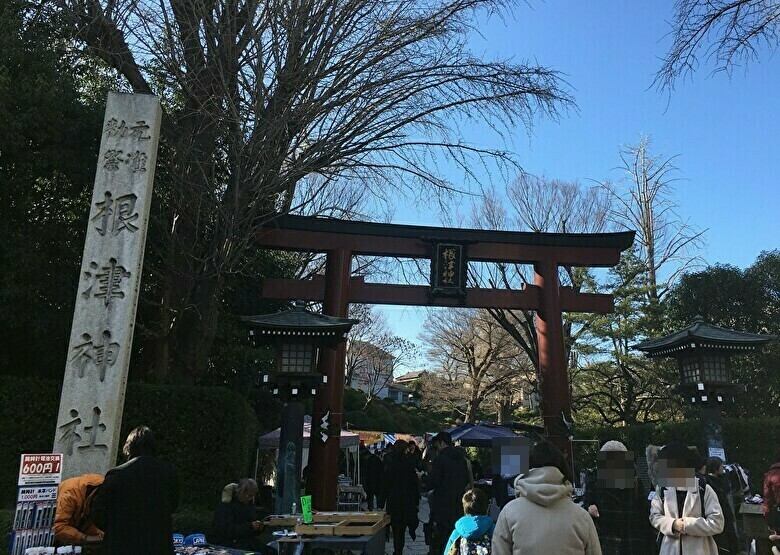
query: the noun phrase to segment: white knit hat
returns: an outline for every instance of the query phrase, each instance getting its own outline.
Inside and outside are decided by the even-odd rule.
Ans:
[[[600,451],[619,451],[626,452],[628,451],[625,445],[619,441],[615,440],[609,440],[601,447]]]

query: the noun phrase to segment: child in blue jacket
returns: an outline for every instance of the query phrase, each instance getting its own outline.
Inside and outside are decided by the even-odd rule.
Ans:
[[[465,515],[458,520],[445,548],[443,555],[491,555],[491,541],[495,524],[491,517],[487,516],[488,508],[488,498],[480,489],[470,489],[463,495],[462,502]]]

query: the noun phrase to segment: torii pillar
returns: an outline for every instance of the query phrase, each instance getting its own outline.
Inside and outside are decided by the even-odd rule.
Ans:
[[[540,306],[536,314],[536,327],[541,398],[541,409],[546,436],[551,442],[555,444],[572,460],[572,446],[562,426],[561,415],[565,415],[567,421],[571,421],[571,403],[570,388],[564,347],[562,313],[558,274],[558,265],[555,261],[545,260],[534,264],[534,284],[539,289]]]
[[[314,398],[306,490],[312,494],[316,509],[335,510],[337,505],[337,493],[335,482],[337,477],[340,451],[340,432],[342,428],[343,416],[344,371],[346,359],[346,341],[342,341],[334,348],[320,348],[318,371],[327,377],[327,384],[322,389],[322,394]],[[346,249],[327,250],[325,293],[323,308],[323,314],[346,318],[348,313],[352,253]],[[320,426],[324,414],[328,414],[328,437],[325,442],[321,441]]]

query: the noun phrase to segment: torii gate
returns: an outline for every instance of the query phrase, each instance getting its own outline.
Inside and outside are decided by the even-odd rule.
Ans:
[[[613,311],[612,295],[579,293],[558,283],[558,266],[611,267],[618,263],[621,252],[632,245],[635,232],[584,234],[540,233],[441,228],[325,219],[284,215],[258,232],[258,243],[266,248],[327,253],[326,277],[311,280],[263,279],[261,296],[271,299],[322,301],[324,314],[346,318],[350,303],[536,310],[542,416],[547,437],[571,455],[571,445],[560,425],[561,415],[571,420],[571,403],[566,360],[564,354],[562,311],[608,313]],[[322,417],[329,411],[328,429],[331,433],[326,441],[311,441],[308,488],[312,493],[315,507],[320,510],[336,509],[339,444],[342,416],[346,346],[343,342],[337,349],[322,349],[318,369],[327,376],[327,383],[314,402],[312,437],[317,439]],[[362,277],[351,278],[351,262],[354,255],[432,259],[431,286],[418,286],[364,282]],[[518,290],[466,288],[467,265],[470,260],[482,262],[501,262],[534,264],[534,283]]]

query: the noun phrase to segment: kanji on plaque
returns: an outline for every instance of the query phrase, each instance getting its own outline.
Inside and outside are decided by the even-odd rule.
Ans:
[[[88,425],[81,418],[78,410],[72,408],[69,412],[70,416],[70,420],[59,426],[60,436],[59,441],[65,448],[65,453],[69,456],[73,454],[75,448],[81,451],[100,450],[108,449],[108,445],[104,443],[100,443],[101,439],[101,434],[106,430],[106,426],[101,420],[101,409],[98,407],[93,407]]]
[[[94,297],[104,299],[105,306],[109,306],[114,298],[122,299],[126,296],[122,289],[124,285],[123,280],[130,277],[131,273],[127,271],[124,267],[118,264],[116,258],[110,258],[108,264],[102,267],[93,261],[90,264],[90,270],[83,273],[85,279],[89,283],[89,287],[81,295],[86,298]]]
[[[139,151],[135,151],[135,153],[129,154],[126,162],[130,165],[130,168],[133,173],[140,172],[146,172],[147,155],[144,153]]]
[[[99,369],[99,378],[102,383],[105,379],[107,368],[114,365],[117,359],[119,353],[120,347],[119,343],[111,342],[111,336],[110,332],[106,330],[97,342],[93,341],[91,335],[86,333],[82,335],[83,342],[72,349],[74,354],[70,360],[74,365],[79,378],[84,378],[86,367],[93,365]]]
[[[137,197],[135,194],[129,194],[113,198],[111,193],[107,191],[104,195],[104,200],[94,204],[98,209],[97,213],[90,221],[98,221],[98,225],[95,229],[102,235],[109,233],[114,236],[118,235],[121,231],[126,230],[131,233],[136,232],[139,228],[134,222],[140,217],[135,208]]]
[[[104,131],[108,137],[116,137],[123,138],[127,137],[140,140],[147,140],[152,139],[148,132],[150,127],[145,120],[136,121],[134,125],[129,125],[123,120],[119,120],[115,118],[111,118],[106,123]]]
[[[77,410],[72,408],[69,412],[70,416],[70,420],[64,423],[58,427],[60,433],[59,442],[65,446],[65,453],[69,456],[73,454],[75,445],[81,441],[81,435],[77,432],[82,421]]]
[[[99,407],[93,407],[90,425],[83,427],[83,430],[87,435],[86,439],[88,443],[77,446],[80,451],[92,450],[104,450],[108,448],[108,445],[104,443],[98,443],[99,439],[98,436],[106,430],[106,425],[100,421],[101,411]]]
[[[111,171],[116,171],[120,168],[120,164],[124,162],[123,154],[122,150],[115,149],[111,149],[106,151],[106,152],[103,156],[104,161],[103,166],[106,170]]]
[[[53,450],[64,454],[64,478],[90,473],[104,473],[114,465],[117,453],[141,280],[162,114],[159,99],[150,95],[110,92],[103,121],[83,252],[58,414]]]
[[[464,297],[466,293],[466,284],[467,264],[466,245],[451,243],[434,243],[431,264],[431,288],[430,293],[433,297],[440,296],[451,296]]]
[[[145,152],[137,151],[125,154],[123,150],[117,149],[108,149],[103,157],[104,163],[104,168],[109,171],[118,171],[123,163],[128,166],[133,173],[148,171],[146,166],[148,158]]]

